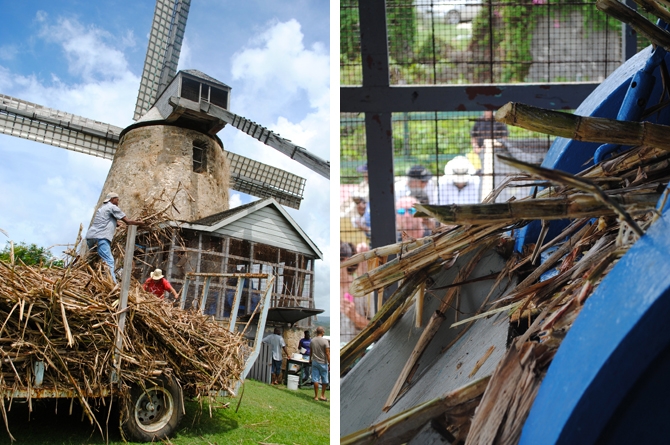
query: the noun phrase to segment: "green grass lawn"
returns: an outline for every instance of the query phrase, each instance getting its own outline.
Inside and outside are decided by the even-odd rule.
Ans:
[[[263,443],[294,445],[329,444],[329,430],[330,402],[318,402],[313,400],[313,388],[289,390],[284,386],[274,387],[249,379],[245,384],[244,392],[239,410],[235,412],[239,398],[224,398],[217,400],[221,405],[230,402],[229,408],[216,410],[211,418],[206,404],[201,411],[197,402],[186,401],[186,413],[175,435],[166,444],[254,444]],[[14,402],[8,415],[11,432],[17,440],[16,444],[105,444],[99,432],[86,420],[82,420],[82,410],[75,404],[71,416],[69,401],[61,401],[56,405],[54,401],[34,403],[33,412],[29,414],[27,404]],[[113,410],[109,425],[110,445],[123,444],[118,428],[118,411]],[[4,431],[0,433],[0,444],[10,444],[9,436]],[[98,419],[104,427],[107,409],[103,407]]]

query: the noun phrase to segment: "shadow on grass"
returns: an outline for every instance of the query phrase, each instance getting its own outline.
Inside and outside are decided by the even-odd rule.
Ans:
[[[314,404],[326,409],[330,407],[329,390],[326,391],[326,396],[329,400],[327,402],[321,401],[318,402],[314,400],[314,391],[313,387],[309,388],[305,386],[297,390],[290,390],[284,386],[273,386],[267,385],[270,389],[281,392],[283,396],[290,396],[295,397],[299,399],[306,400],[314,403]],[[321,395],[321,390],[319,387],[319,398]]]
[[[10,431],[20,444],[102,444],[106,443],[97,427],[91,424],[78,403],[73,403],[71,416],[69,401],[48,399],[49,400],[34,400],[31,414],[27,403],[14,401],[8,414],[8,422]],[[108,431],[110,443],[122,441],[119,429],[119,412],[117,406],[112,407],[108,425],[106,425],[109,405],[105,406],[98,406],[96,418],[104,431]],[[10,438],[4,427],[4,421],[2,425],[0,435],[0,444],[11,444]]]
[[[228,409],[213,409],[211,418],[206,402],[202,406],[196,401],[185,401],[186,413],[177,431],[177,437],[198,437],[203,435],[224,433],[239,428],[238,421],[227,414],[232,410],[233,414],[236,406],[236,400],[232,400]]]

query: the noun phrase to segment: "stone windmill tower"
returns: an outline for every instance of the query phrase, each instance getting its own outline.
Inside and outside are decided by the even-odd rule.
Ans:
[[[315,156],[259,125],[229,111],[231,87],[196,70],[176,71],[191,0],[157,0],[134,116],[135,123],[125,129],[0,94],[0,132],[112,160],[112,164],[98,203],[107,192],[114,191],[120,195],[124,212],[135,216],[148,200],[162,193],[170,197],[176,194],[175,205],[179,213],[174,218],[191,221],[228,209],[229,188],[259,197],[273,197],[278,203],[299,209],[306,180],[291,173],[224,150],[217,133],[229,124],[283,153],[329,179],[329,162]]]

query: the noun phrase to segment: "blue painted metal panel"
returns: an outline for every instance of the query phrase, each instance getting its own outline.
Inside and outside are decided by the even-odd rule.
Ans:
[[[667,321],[670,317],[670,236],[670,212],[666,212],[629,251],[612,270],[589,299],[558,351],[541,386],[522,433],[520,444],[528,445],[549,444],[591,444],[597,441],[608,422],[631,389],[654,361],[670,344],[670,331],[667,327]],[[637,428],[633,423],[625,428]]]

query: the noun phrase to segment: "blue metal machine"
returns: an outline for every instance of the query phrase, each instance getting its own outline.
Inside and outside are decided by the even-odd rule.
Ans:
[[[558,351],[543,381],[524,427],[520,443],[526,445],[551,444],[591,444],[670,443],[664,424],[670,416],[670,381],[664,377],[670,375],[670,329],[665,328],[670,316],[670,214],[665,207],[660,209],[664,214],[615,266],[588,300]],[[670,108],[665,107],[649,116],[644,116],[643,112],[664,98],[661,69],[670,59],[665,49],[649,47],[636,55],[603,82],[576,111],[577,115],[613,118],[621,120],[643,120],[668,125],[670,121]],[[576,173],[626,147],[589,143],[559,138],[555,141],[542,165],[546,167]],[[540,230],[540,223],[535,223],[522,230],[517,239],[517,249],[536,239]],[[556,236],[566,223],[557,221],[550,227],[549,236]]]

